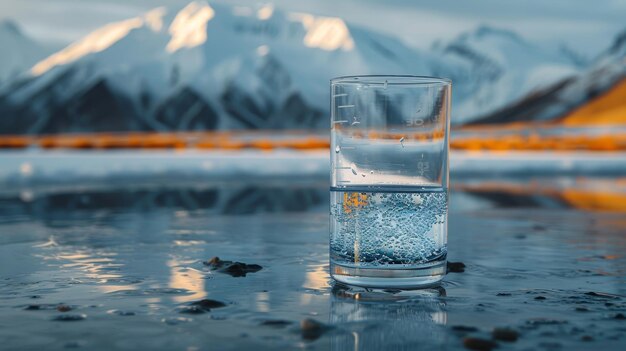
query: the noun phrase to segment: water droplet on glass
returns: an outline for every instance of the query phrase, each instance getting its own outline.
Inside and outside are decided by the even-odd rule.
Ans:
[[[356,168],[357,168],[355,164],[352,164],[350,168],[352,173],[354,174],[352,175],[357,175],[357,173]]]
[[[364,174],[362,174],[362,177],[366,177],[366,175]]]
[[[355,169],[351,168],[352,173],[355,175],[357,175],[357,173]]]
[[[336,146],[335,151],[337,153],[341,152],[340,151],[340,146]]]
[[[374,174],[374,171],[370,171],[370,174]]]
[[[403,137],[399,140],[401,145],[404,149],[403,141],[404,143],[405,137]]]

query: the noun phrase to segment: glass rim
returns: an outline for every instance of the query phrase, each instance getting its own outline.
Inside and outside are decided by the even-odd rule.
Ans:
[[[386,84],[389,85],[394,86],[403,85],[401,86],[412,85],[451,86],[452,82],[451,79],[431,76],[405,75],[353,75],[351,76],[343,76],[332,78],[330,81],[331,84],[359,84],[382,85]]]

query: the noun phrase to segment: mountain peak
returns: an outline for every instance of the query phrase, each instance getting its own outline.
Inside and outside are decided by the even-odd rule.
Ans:
[[[609,50],[609,54],[614,55],[626,56],[626,30],[623,30],[622,32],[618,34]]]
[[[479,39],[483,40],[491,38],[500,38],[526,45],[526,42],[520,35],[513,31],[508,29],[495,27],[484,24],[482,24],[472,31],[471,32],[462,34],[458,39],[465,40],[472,38]]]
[[[22,34],[21,30],[18,24],[14,21],[10,19],[0,19],[0,30],[13,34],[21,36]]]

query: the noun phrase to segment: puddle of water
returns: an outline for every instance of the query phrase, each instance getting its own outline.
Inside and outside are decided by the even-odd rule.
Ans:
[[[442,288],[416,292],[371,290],[331,286],[328,274],[328,191],[325,184],[270,185],[190,184],[168,186],[83,186],[67,188],[39,188],[20,198],[21,190],[0,192],[0,338],[8,349],[63,349],[67,348],[108,349],[291,349],[297,348],[378,350],[426,347],[436,349],[461,349],[466,337],[490,338],[493,327],[511,327],[520,334],[516,343],[497,342],[511,349],[587,348],[623,349],[626,323],[620,316],[626,313],[626,224],[621,213],[575,209],[570,206],[501,206],[502,196],[496,202],[473,191],[451,193],[449,240],[450,259],[466,263],[465,273],[449,273]],[[263,269],[237,278],[202,264],[216,255],[225,260],[261,265]],[[311,328],[304,334],[299,327],[302,320],[310,318],[325,325]],[[191,304],[205,299],[223,302],[223,307],[203,308]]]

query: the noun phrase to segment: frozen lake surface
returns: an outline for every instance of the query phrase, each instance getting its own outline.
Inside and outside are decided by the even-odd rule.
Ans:
[[[294,181],[194,181],[160,178],[153,181],[101,182],[47,185],[26,184],[0,188],[0,341],[2,349],[177,350],[274,350],[278,349],[353,350],[461,349],[474,338],[491,340],[493,328],[513,328],[519,335],[517,342],[496,341],[503,350],[624,350],[626,346],[626,214],[617,207],[610,211],[600,205],[586,207],[568,197],[571,190],[586,184],[590,196],[608,189],[623,194],[624,179],[505,180],[453,179],[449,218],[449,259],[466,263],[465,273],[448,273],[441,288],[416,291],[370,291],[333,285],[328,277],[328,185],[325,178],[310,177]],[[234,277],[202,263],[214,257],[261,266],[261,270]],[[325,324],[302,331],[300,323],[307,318]]]

